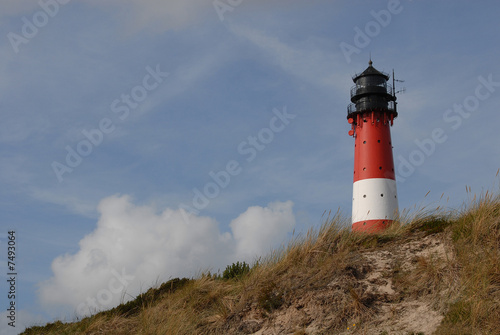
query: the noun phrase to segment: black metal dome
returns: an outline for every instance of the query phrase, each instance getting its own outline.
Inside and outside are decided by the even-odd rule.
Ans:
[[[379,71],[372,66],[373,63],[370,59],[369,63],[369,67],[366,70],[359,74],[357,74],[353,77],[353,81],[356,82],[360,77],[371,76],[377,76],[384,77],[386,81],[389,79],[389,75],[385,73]]]

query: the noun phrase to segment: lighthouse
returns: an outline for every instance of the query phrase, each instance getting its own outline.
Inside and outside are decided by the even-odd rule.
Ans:
[[[353,78],[355,84],[351,89],[350,94],[352,103],[348,105],[347,118],[351,128],[349,135],[355,137],[352,212],[352,230],[358,232],[374,233],[382,231],[389,226],[397,214],[398,204],[390,128],[397,116],[395,89],[386,83],[390,76],[374,68],[370,59],[368,68],[360,74],[356,74]]]

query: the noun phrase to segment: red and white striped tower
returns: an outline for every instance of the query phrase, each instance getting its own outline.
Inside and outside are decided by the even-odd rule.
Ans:
[[[351,103],[348,107],[348,114],[347,118],[352,128],[348,135],[355,137],[354,176],[352,212],[352,231],[373,233],[382,231],[391,224],[398,211],[398,204],[390,127],[397,116],[395,91],[387,82],[390,76],[375,69],[370,59],[368,68],[363,72],[354,76],[353,80],[355,84],[351,89]]]

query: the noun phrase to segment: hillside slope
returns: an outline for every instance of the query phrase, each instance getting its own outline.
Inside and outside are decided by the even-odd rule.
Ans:
[[[28,329],[22,334],[274,334],[499,334],[500,316],[500,197],[488,193],[479,199],[473,199],[468,207],[454,213],[432,212],[421,212],[409,222],[397,222],[387,231],[378,235],[358,235],[345,228],[346,220],[338,216],[328,220],[320,230],[297,238],[288,245],[252,267],[248,273],[234,274],[229,280],[206,273],[197,279],[176,279],[150,290],[133,301],[74,323],[55,323]]]

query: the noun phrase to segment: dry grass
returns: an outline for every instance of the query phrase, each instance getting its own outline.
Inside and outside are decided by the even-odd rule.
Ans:
[[[442,325],[438,330],[437,334],[490,334],[497,333],[500,321],[500,197],[487,192],[484,196],[478,198],[474,197],[469,207],[463,209],[456,219],[452,229],[454,244],[458,261],[460,265],[460,277],[462,282],[459,296],[451,302],[449,310]]]
[[[286,309],[293,305],[294,325],[288,333],[309,334],[308,327],[314,322],[324,325],[324,334],[339,333],[345,330],[348,323],[355,320],[357,324],[373,325],[375,316],[380,311],[375,297],[359,284],[366,266],[362,253],[403,247],[409,240],[432,235],[452,236],[454,257],[439,259],[431,254],[417,256],[411,268],[402,262],[393,264],[390,273],[399,300],[425,296],[445,314],[442,324],[437,330],[436,334],[491,334],[498,330],[500,321],[500,197],[488,194],[472,200],[470,205],[457,213],[446,213],[439,209],[431,211],[419,211],[411,216],[407,214],[381,235],[363,235],[350,232],[348,221],[337,213],[318,230],[310,230],[306,235],[297,237],[288,244],[253,266],[249,273],[238,279],[222,280],[206,274],[195,280],[187,280],[164,286],[160,292],[151,290],[138,302],[70,324],[55,323],[26,330],[24,334],[248,334],[259,330],[263,323],[279,323]],[[329,312],[306,318],[299,318],[300,308],[307,303]],[[321,292],[313,296],[310,292]]]

